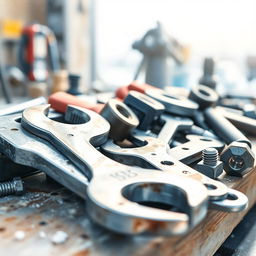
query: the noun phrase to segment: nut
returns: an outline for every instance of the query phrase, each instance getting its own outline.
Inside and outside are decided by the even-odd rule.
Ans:
[[[216,165],[206,165],[202,159],[196,166],[196,170],[205,175],[211,178],[215,179],[219,176],[220,176],[223,171],[223,162],[219,161],[217,161]]]
[[[15,192],[16,195],[20,195],[23,194],[24,190],[23,182],[22,182],[21,178],[17,177],[15,177],[12,182],[13,186],[14,186]]]
[[[222,153],[220,157],[224,164],[224,169],[227,174],[235,176],[242,176],[251,170],[252,167],[254,166],[255,156],[249,146],[245,143],[235,141],[230,144],[229,145]]]

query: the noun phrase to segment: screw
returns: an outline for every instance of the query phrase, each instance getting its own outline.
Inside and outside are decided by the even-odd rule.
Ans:
[[[0,197],[14,194],[17,195],[21,195],[24,191],[23,181],[22,181],[20,177],[14,177],[12,181],[4,182],[0,183]]]
[[[202,155],[203,162],[205,165],[214,166],[216,165],[219,158],[219,156],[218,151],[214,148],[207,148],[203,150]]]
[[[219,156],[218,151],[214,148],[207,148],[202,151],[202,161],[201,161],[196,165],[196,169],[200,172],[204,174],[209,177],[214,179],[221,175],[221,174],[223,171],[223,164],[220,160],[219,162]]]

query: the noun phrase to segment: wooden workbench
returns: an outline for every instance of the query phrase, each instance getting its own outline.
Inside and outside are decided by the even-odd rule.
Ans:
[[[194,255],[199,256],[212,255],[229,235],[246,213],[253,205],[256,199],[256,171],[252,171],[242,178],[233,177],[223,175],[220,179],[230,187],[235,188],[243,192],[248,196],[250,203],[248,209],[240,213],[226,213],[210,210],[207,217],[193,230],[185,236],[168,238],[164,237],[148,238],[140,236],[130,237],[114,234],[92,223],[87,218],[85,212],[84,202],[74,194],[51,180],[41,173],[25,179],[25,184],[27,188],[27,193],[20,197],[10,196],[0,199],[0,256],[35,256],[55,256],[60,255],[65,256],[112,255],[127,255],[146,256],[168,255],[183,256]],[[66,236],[64,240],[57,243],[55,239],[57,231],[63,231]],[[24,237],[20,236],[21,232]]]

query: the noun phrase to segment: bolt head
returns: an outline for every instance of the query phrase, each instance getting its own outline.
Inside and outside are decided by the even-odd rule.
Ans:
[[[224,165],[224,169],[227,174],[235,176],[242,176],[251,170],[252,167],[254,166],[255,156],[251,149],[250,148],[246,143],[238,142],[233,142],[223,151],[220,157],[221,161],[223,161]]]
[[[213,166],[207,165],[204,164],[202,159],[196,166],[196,170],[205,175],[213,179],[215,179],[222,174],[223,170],[223,162],[219,161],[217,161],[217,164]]]
[[[15,193],[16,195],[20,195],[23,194],[24,190],[23,181],[20,179],[22,178],[16,177],[13,179],[13,184],[15,188]]]

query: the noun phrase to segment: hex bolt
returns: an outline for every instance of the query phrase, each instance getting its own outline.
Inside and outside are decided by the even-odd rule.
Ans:
[[[224,170],[228,175],[239,176],[243,176],[251,170],[254,165],[255,157],[254,153],[251,148],[252,144],[250,140],[239,130],[230,122],[225,118],[220,110],[213,108],[207,108],[204,112],[205,119],[207,124],[214,130],[217,135],[225,141],[228,145],[223,151],[220,156],[221,161],[223,161],[224,165]]]
[[[219,160],[219,156],[218,151],[214,148],[207,148],[203,150],[202,155],[203,162],[205,165],[214,166],[216,165],[218,160]]]
[[[11,181],[5,182],[1,182],[0,185],[0,197],[6,196],[9,195],[19,195],[23,194],[24,190],[23,182],[21,178],[20,177],[16,177]]]
[[[223,170],[223,162],[219,161],[219,155],[218,151],[214,148],[207,148],[202,151],[202,159],[196,166],[197,171],[201,172],[202,173],[211,178],[215,179],[222,174]]]

